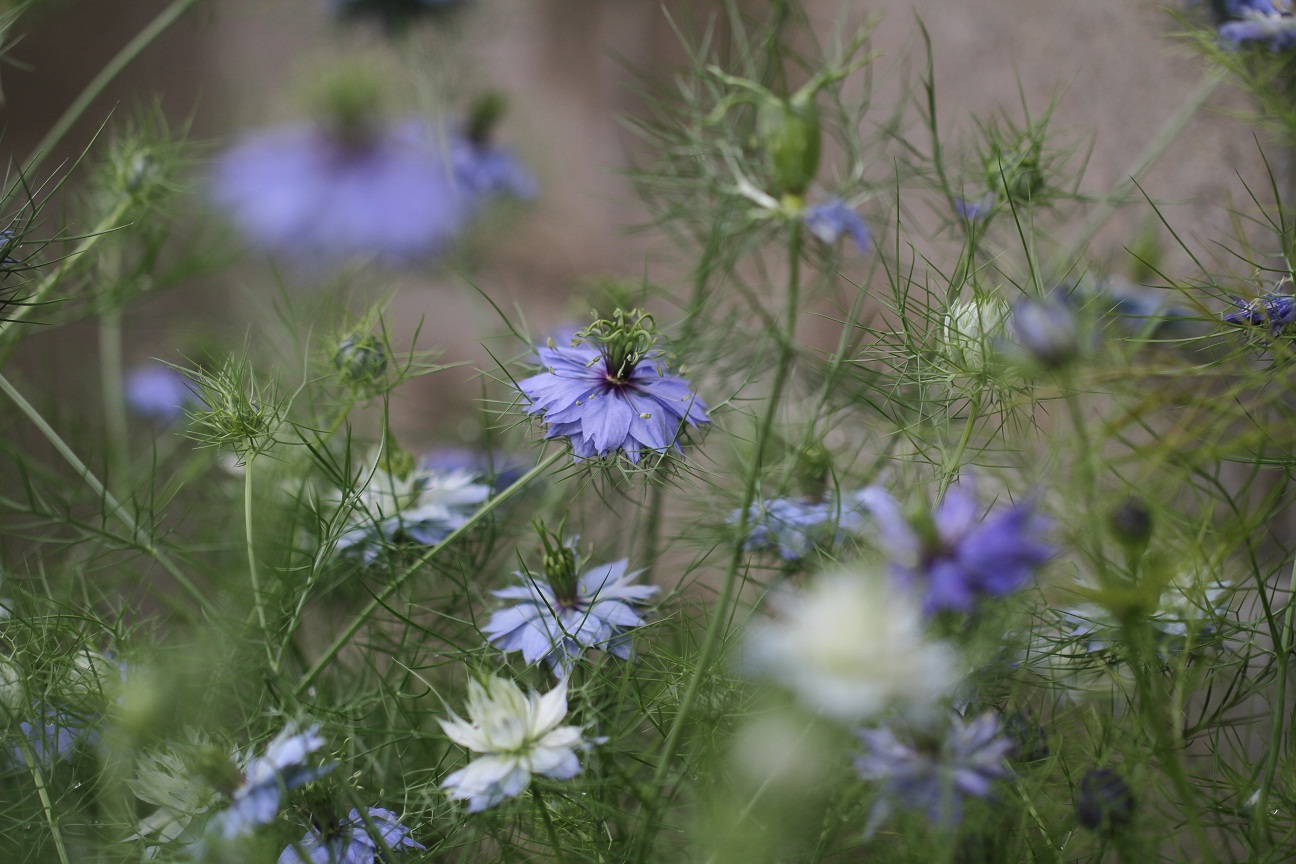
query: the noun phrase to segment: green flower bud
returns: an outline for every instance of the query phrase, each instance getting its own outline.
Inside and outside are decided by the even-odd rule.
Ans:
[[[817,107],[813,99],[813,93],[799,93],[790,100],[769,97],[761,101],[757,110],[757,134],[763,148],[768,172],[773,185],[772,192],[780,196],[802,196],[816,177],[821,151],[821,133]]]
[[[362,335],[354,333],[345,337],[338,345],[333,358],[334,364],[348,384],[359,386],[376,383],[381,380],[386,371],[388,363],[385,347],[380,339],[373,335]]]
[[[574,602],[577,596],[577,579],[576,556],[574,549],[562,540],[560,526],[559,533],[551,533],[546,530],[543,524],[538,522],[536,526],[539,533],[542,546],[542,568],[546,579],[560,602]]]
[[[1041,168],[1042,142],[1023,135],[1013,144],[1005,144],[997,140],[993,142],[984,160],[984,167],[989,188],[998,194],[1014,200],[1029,200],[1044,188],[1044,176]]]

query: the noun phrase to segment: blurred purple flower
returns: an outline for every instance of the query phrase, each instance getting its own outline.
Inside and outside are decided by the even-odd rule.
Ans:
[[[359,810],[353,808],[346,820],[327,826],[324,832],[312,826],[298,844],[300,851],[290,845],[279,855],[278,864],[372,864],[389,861],[384,854],[384,848],[395,852],[407,849],[426,850],[424,846],[409,836],[409,830],[402,825],[396,812],[381,808],[367,808],[369,819],[380,834],[378,838],[372,836]]]
[[[1280,336],[1296,318],[1296,297],[1278,292],[1271,292],[1249,302],[1236,297],[1232,300],[1240,309],[1223,315],[1223,320],[1228,323],[1251,326],[1267,326],[1274,337]]]
[[[576,460],[605,457],[621,452],[632,462],[637,464],[643,452],[665,453],[672,448],[683,452],[678,440],[685,425],[709,424],[705,403],[692,392],[686,379],[669,374],[659,352],[649,353],[621,369],[600,347],[586,343],[568,347],[538,347],[539,360],[545,371],[518,382],[519,389],[527,400],[526,413],[541,414],[548,427],[545,438],[567,437]]]
[[[1081,345],[1080,333],[1075,311],[1068,299],[1058,295],[1051,295],[1043,299],[1023,297],[1013,304],[1011,315],[1011,327],[1018,343],[1041,364],[1050,368],[1056,368],[1064,365],[1079,354]]]
[[[101,733],[89,725],[88,721],[59,708],[47,706],[42,709],[41,721],[22,720],[10,737],[20,738],[21,742],[11,744],[8,749],[8,763],[15,767],[30,767],[32,757],[39,767],[48,770],[58,761],[70,760],[77,746],[83,744],[93,747],[98,741]]]
[[[1236,49],[1249,42],[1266,42],[1273,51],[1289,49],[1296,45],[1296,18],[1286,3],[1269,0],[1231,0],[1227,9],[1232,18],[1219,26],[1219,36]]]
[[[911,744],[901,739],[889,728],[859,731],[867,752],[856,759],[855,767],[864,779],[879,782],[882,788],[865,830],[866,836],[871,836],[897,807],[923,811],[933,828],[948,829],[959,826],[963,813],[963,800],[969,797],[984,798],[990,795],[994,781],[1009,774],[1003,759],[1013,746],[1012,741],[1000,734],[998,719],[992,714],[986,714],[970,722],[951,714],[949,729],[942,740],[920,738]]]
[[[134,368],[127,373],[125,381],[125,397],[128,405],[137,415],[161,425],[169,425],[184,415],[186,406],[196,404],[197,399],[192,389],[190,379],[174,368],[160,362],[151,362]]]
[[[488,482],[492,492],[499,492],[509,487],[521,477],[527,470],[525,465],[508,457],[501,452],[477,450],[466,447],[441,447],[425,455],[419,465],[420,470],[444,474],[469,473]]]
[[[216,166],[212,197],[256,243],[308,263],[331,265],[351,257],[372,256],[388,262],[401,263],[434,258],[460,235],[485,198],[502,192],[526,198],[536,195],[537,184],[515,158],[503,150],[452,131],[442,141],[424,122],[412,120],[348,140],[319,126],[298,126],[273,129],[250,135],[225,153]]]
[[[826,244],[833,245],[845,234],[851,238],[861,253],[868,251],[871,245],[871,235],[866,223],[858,213],[846,205],[842,199],[834,197],[826,201],[807,208],[802,217],[806,228],[817,238]]]
[[[882,488],[870,487],[860,494],[876,523],[880,540],[892,558],[892,568],[901,581],[922,592],[924,610],[929,614],[945,610],[969,611],[981,596],[1004,596],[1021,588],[1041,565],[1051,558],[1054,551],[1042,538],[1048,523],[1035,515],[1030,505],[1017,505],[1002,511],[978,517],[979,507],[971,490],[958,485],[949,489],[933,513],[914,522],[906,519],[898,502]]]
[[[750,551],[777,551],[785,561],[795,561],[806,557],[817,548],[826,548],[859,532],[864,525],[862,492],[848,495],[839,503],[834,495],[829,494],[820,499],[800,498],[779,498],[767,499],[752,506],[749,520],[750,528],[743,547]],[[730,524],[737,524],[741,510],[735,510],[728,519]]]
[[[311,726],[304,732],[298,732],[296,725],[290,723],[267,746],[263,757],[247,759],[242,783],[232,792],[230,807],[215,816],[210,826],[227,840],[249,833],[258,826],[270,823],[278,814],[285,794],[326,774],[333,766],[312,767],[307,765],[307,757],[322,747],[325,741],[318,733],[318,725]]]
[[[519,601],[516,605],[497,610],[482,630],[488,641],[505,652],[519,651],[528,665],[545,659],[559,679],[565,679],[585,649],[596,648],[626,660],[631,658],[629,631],[644,622],[636,607],[658,592],[658,586],[629,584],[641,571],[627,572],[628,559],[588,568],[577,577],[573,555],[565,572],[546,570],[545,578],[515,572],[524,584],[491,592],[502,599]]]
[[[959,217],[971,221],[975,221],[988,216],[996,201],[996,195],[993,191],[985,193],[975,200],[968,200],[961,197],[955,197],[953,201],[954,210]]]

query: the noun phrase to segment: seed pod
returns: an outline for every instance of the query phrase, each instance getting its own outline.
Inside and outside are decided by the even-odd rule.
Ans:
[[[820,158],[821,138],[818,111],[811,94],[799,94],[790,100],[769,97],[759,104],[757,118],[757,132],[763,148],[767,167],[773,186],[772,192],[777,195],[803,195],[815,178]]]

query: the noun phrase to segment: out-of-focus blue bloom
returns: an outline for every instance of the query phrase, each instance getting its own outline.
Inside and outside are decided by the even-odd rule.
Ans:
[[[669,374],[661,352],[650,348],[632,352],[590,343],[588,335],[585,342],[567,347],[538,347],[539,361],[546,371],[518,382],[519,389],[528,401],[526,413],[541,415],[548,426],[545,438],[567,437],[577,461],[622,453],[633,463],[637,463],[644,452],[663,453],[673,449],[683,452],[678,439],[686,425],[700,426],[709,422],[705,403],[692,392],[685,378]]]
[[[805,226],[815,237],[826,244],[833,245],[844,235],[851,238],[860,252],[867,252],[871,246],[871,235],[866,223],[858,213],[846,205],[842,199],[834,197],[826,201],[807,208],[802,217]]]
[[[1296,297],[1285,293],[1271,292],[1249,302],[1235,296],[1232,301],[1239,307],[1237,311],[1224,314],[1222,319],[1228,323],[1250,326],[1267,326],[1274,337],[1280,336],[1296,318]]]
[[[641,571],[627,571],[628,559],[591,567],[577,575],[577,561],[569,545],[546,555],[545,578],[515,572],[525,584],[494,591],[493,595],[506,600],[516,600],[518,604],[496,611],[482,631],[490,643],[506,652],[519,651],[527,664],[547,660],[558,679],[565,679],[585,649],[596,648],[626,660],[631,659],[630,631],[644,622],[637,607],[658,592],[658,586],[629,584]]]
[[[855,766],[862,778],[880,783],[881,789],[865,830],[868,837],[884,823],[896,807],[924,812],[933,828],[952,829],[960,824],[966,797],[985,798],[991,794],[994,781],[1009,774],[1003,759],[1013,746],[1011,740],[1001,734],[998,719],[991,713],[968,722],[953,714],[943,740],[919,737],[912,743],[903,740],[888,728],[859,731],[867,752],[856,759]]]
[[[826,548],[859,533],[864,523],[862,493],[857,492],[846,496],[839,504],[835,495],[829,494],[820,499],[800,498],[772,498],[752,506],[748,534],[743,546],[750,551],[776,551],[785,561],[793,561],[807,557],[816,548]],[[730,524],[737,524],[741,511],[735,510],[729,517]]]
[[[278,864],[371,864],[388,860],[384,855],[384,848],[396,852],[408,849],[426,850],[424,846],[409,836],[409,830],[402,825],[396,812],[381,808],[367,808],[369,819],[378,833],[378,839],[372,836],[359,810],[353,808],[346,820],[326,827],[324,831],[312,826],[299,843],[300,851],[290,845],[279,855]]]
[[[195,404],[197,400],[190,379],[172,367],[160,362],[151,362],[134,368],[127,373],[124,385],[126,403],[137,415],[161,425],[167,425],[174,422],[184,415],[186,407]]]
[[[9,266],[23,263],[19,260],[8,256],[9,253],[15,250],[19,244],[18,239],[13,229],[0,230],[0,268],[8,268]]]
[[[9,737],[22,739],[8,746],[8,763],[15,767],[30,767],[32,757],[41,768],[49,769],[58,761],[70,760],[79,745],[95,746],[100,738],[99,730],[90,726],[89,722],[62,709],[46,706],[42,711],[42,720],[37,722],[26,720],[20,722]]]
[[[1051,296],[1041,300],[1023,296],[1013,305],[1011,315],[1011,326],[1017,342],[1041,364],[1051,368],[1060,367],[1075,357],[1080,351],[1080,333],[1075,311],[1070,303],[1058,296]]]
[[[1101,829],[1110,830],[1128,822],[1132,816],[1136,803],[1132,790],[1122,776],[1113,770],[1105,768],[1095,768],[1087,772],[1081,779],[1075,803],[1079,823],[1093,830]]]
[[[1257,42],[1267,43],[1273,51],[1289,49],[1296,45],[1296,17],[1285,3],[1280,5],[1269,0],[1238,0],[1229,10],[1233,19],[1220,25],[1219,32],[1221,39],[1236,48],[1241,47],[1244,43]]]
[[[970,221],[976,221],[989,215],[997,199],[993,191],[985,193],[977,199],[969,200],[959,197],[955,197],[953,202],[954,210],[959,217]]]
[[[484,141],[471,140],[453,130],[440,137],[427,123],[415,120],[345,137],[314,125],[279,128],[250,135],[225,153],[218,162],[213,185],[213,198],[256,243],[308,264],[331,265],[352,257],[371,256],[394,264],[425,260],[437,256],[459,235],[487,197],[504,192],[526,198],[536,194],[536,183],[512,155]]]
[[[250,833],[257,827],[272,822],[280,810],[285,794],[322,776],[332,769],[332,765],[316,767],[307,765],[307,757],[322,747],[325,741],[318,733],[318,724],[298,733],[296,724],[289,724],[267,747],[263,757],[247,759],[243,782],[233,791],[229,808],[214,817],[210,827],[227,840]]]
[[[497,451],[491,452],[464,447],[443,447],[426,454],[419,465],[424,469],[444,474],[460,472],[470,473],[486,481],[494,493],[508,488],[527,472],[526,466]]]
[[[1048,523],[1036,515],[1030,505],[1019,505],[982,516],[973,492],[961,485],[950,488],[932,514],[910,523],[896,500],[880,487],[868,487],[860,495],[877,524],[879,539],[892,558],[892,566],[899,579],[922,593],[924,610],[929,614],[944,610],[967,611],[983,596],[1004,596],[1021,588],[1041,565],[1051,558],[1054,550],[1042,539]]]
[[[373,561],[385,547],[407,540],[427,546],[436,545],[465,523],[478,506],[490,496],[491,490],[476,471],[461,470],[441,472],[425,466],[400,476],[375,468],[351,505],[350,526],[337,538],[336,547],[341,550],[352,549],[358,551],[366,562]]]

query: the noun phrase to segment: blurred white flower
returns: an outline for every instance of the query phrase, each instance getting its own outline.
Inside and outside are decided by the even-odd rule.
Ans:
[[[751,624],[748,635],[747,660],[752,671],[771,677],[794,692],[808,708],[845,722],[858,722],[893,706],[921,711],[950,690],[961,679],[960,667],[950,646],[928,638],[917,598],[890,585],[883,575],[844,569],[820,574],[799,593],[774,597],[771,602],[779,617]]]
[[[1010,311],[1006,302],[995,296],[954,303],[945,317],[941,352],[959,373],[976,374],[986,371],[995,349],[995,345],[1003,340]]]
[[[525,694],[513,681],[492,676],[483,684],[474,680],[469,683],[468,702],[469,721],[452,714],[450,720],[439,721],[448,738],[471,751],[483,755],[444,780],[442,784],[452,799],[469,801],[469,812],[480,812],[507,798],[519,795],[528,787],[532,773],[559,779],[569,779],[582,771],[574,749],[585,745],[580,727],[559,725],[567,715],[567,689],[565,683],[543,695],[532,691]]]

